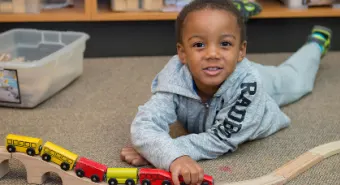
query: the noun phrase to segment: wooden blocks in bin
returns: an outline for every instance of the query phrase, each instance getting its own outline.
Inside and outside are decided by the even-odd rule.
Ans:
[[[145,11],[159,11],[163,8],[163,4],[164,6],[163,0],[111,0],[111,9],[114,11]]]
[[[13,9],[14,13],[40,13],[41,7],[41,0],[12,0],[13,2]]]
[[[25,0],[12,0],[13,2],[13,12],[16,13],[26,13],[26,5]]]
[[[13,11],[13,5],[12,1],[0,1],[0,13],[12,13]]]
[[[160,11],[163,7],[164,5],[163,0],[143,0],[143,9],[146,10],[150,10],[148,11],[153,10]]]
[[[140,9],[139,6],[140,8],[139,4],[139,0],[111,0],[111,7],[113,11],[135,11]]]
[[[7,0],[3,1],[0,1],[0,13],[40,13],[41,5],[41,0]]]

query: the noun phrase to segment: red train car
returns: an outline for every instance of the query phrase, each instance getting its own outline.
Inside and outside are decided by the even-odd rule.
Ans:
[[[145,168],[141,168],[138,175],[139,177],[139,181],[140,185],[174,185],[172,181],[172,177],[170,172],[163,170],[159,169]],[[208,175],[204,175],[204,179],[202,183],[202,185],[214,185],[213,177]],[[181,185],[186,185],[181,175],[179,178]]]
[[[76,165],[74,169],[75,172],[78,177],[84,177],[84,176],[91,179],[91,181],[96,182],[100,182],[105,180],[106,170],[107,172],[107,166],[99,163],[97,162],[84,157],[80,157],[76,164]]]

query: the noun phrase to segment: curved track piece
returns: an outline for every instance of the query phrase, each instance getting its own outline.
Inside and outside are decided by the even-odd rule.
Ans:
[[[231,183],[223,182],[216,182],[215,185],[282,185],[286,183],[294,178],[312,167],[321,161],[327,158],[340,153],[340,141],[336,141],[330,143],[324,144],[316,147],[306,152],[295,159],[287,163],[281,167],[272,172],[267,175],[257,178],[249,180]]]
[[[1,178],[6,175],[9,171],[9,159],[11,159],[11,154],[7,152],[6,148],[1,146],[0,147],[0,178]]]

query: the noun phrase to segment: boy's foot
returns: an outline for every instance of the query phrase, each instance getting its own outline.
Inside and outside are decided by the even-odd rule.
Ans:
[[[143,157],[132,147],[125,147],[121,150],[120,159],[132,165],[137,166],[141,166],[151,164]]]
[[[312,32],[309,36],[307,42],[315,42],[319,44],[322,54],[322,58],[327,53],[330,48],[331,39],[332,35],[332,30],[329,28],[322,26],[321,26],[318,25],[313,27]]]
[[[262,10],[262,6],[258,3],[249,1],[250,0],[233,0],[233,2],[236,7],[241,13],[243,17],[245,22],[251,17],[259,14]]]

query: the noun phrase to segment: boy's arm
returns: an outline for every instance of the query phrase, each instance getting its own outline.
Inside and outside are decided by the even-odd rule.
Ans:
[[[239,145],[248,140],[252,140],[256,138],[267,136],[288,125],[289,119],[281,111],[272,99],[268,99],[261,85],[257,82],[253,80],[248,80],[241,84],[235,95],[237,97],[230,97],[235,100],[230,104],[220,110],[216,117],[216,120],[211,128],[205,132],[198,134],[191,134],[179,137],[175,139],[177,145],[187,152],[190,157],[195,160],[206,159],[212,159],[229,152],[235,151]]]
[[[156,93],[151,97],[149,101],[142,106],[139,107],[138,112],[135,118],[132,123],[131,128],[131,137],[132,143],[137,151],[147,160],[155,166],[155,167],[167,170],[169,170],[169,167],[172,161],[181,156],[186,155],[180,146],[175,145],[173,138],[170,137],[169,132],[169,124],[174,123],[177,119],[176,110],[176,106],[173,95],[168,93]]]

